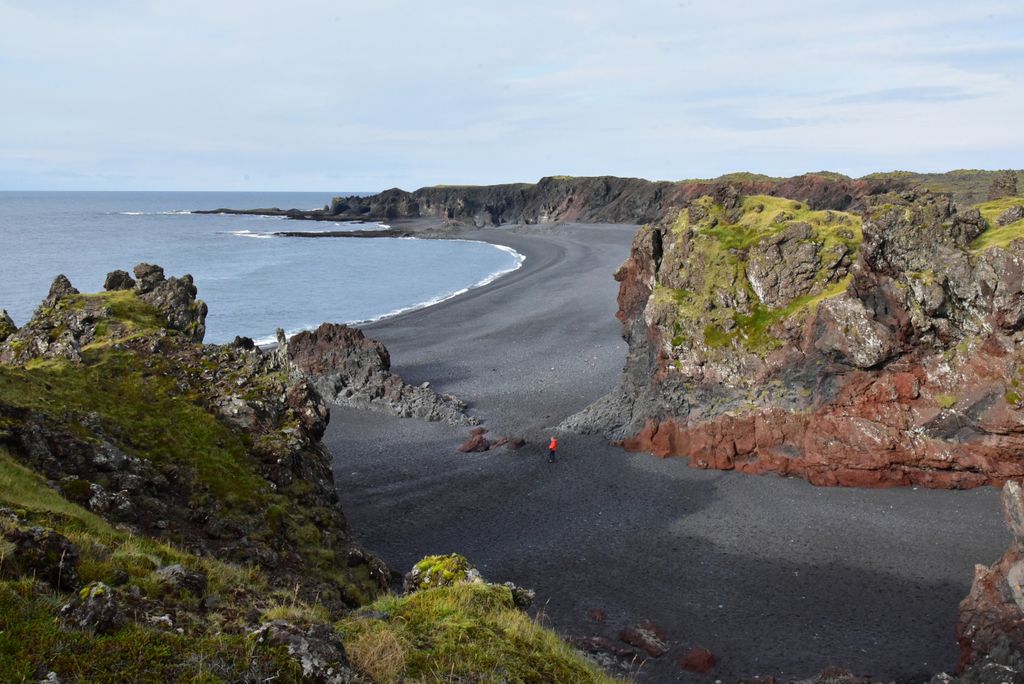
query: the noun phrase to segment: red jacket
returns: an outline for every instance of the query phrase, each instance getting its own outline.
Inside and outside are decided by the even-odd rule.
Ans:
[[[549,446],[549,450],[552,451],[556,451],[558,447],[558,443],[556,438],[552,437]]]

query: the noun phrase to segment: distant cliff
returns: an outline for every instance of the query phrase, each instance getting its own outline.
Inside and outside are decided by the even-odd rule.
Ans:
[[[476,226],[568,222],[621,223],[647,223],[656,220],[666,212],[729,182],[746,194],[762,194],[804,198],[814,206],[850,207],[869,194],[906,185],[903,179],[856,180],[832,174],[808,174],[788,179],[777,179],[751,174],[739,174],[722,179],[675,182],[612,177],[545,177],[535,184],[515,184],[484,186],[432,186],[409,192],[395,188],[370,197],[336,197],[327,209],[329,217],[342,219],[383,220],[422,218],[437,218],[447,223]]]

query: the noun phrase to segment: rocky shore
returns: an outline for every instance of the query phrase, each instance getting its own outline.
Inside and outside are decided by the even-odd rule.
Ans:
[[[608,681],[586,658],[524,615],[531,593],[513,585],[492,585],[475,576],[438,576],[394,596],[388,588],[399,576],[355,541],[340,507],[331,455],[321,441],[330,413],[315,384],[349,388],[370,406],[429,419],[467,420],[456,400],[408,386],[390,372],[386,348],[343,326],[330,326],[265,352],[243,337],[228,345],[202,345],[207,310],[190,276],[166,278],[160,266],[139,264],[133,272],[110,272],[104,293],[82,294],[60,275],[29,323],[18,330],[4,313],[0,333],[0,678],[4,681],[205,681],[370,682],[422,677],[442,670],[456,680],[501,666],[514,679]]]

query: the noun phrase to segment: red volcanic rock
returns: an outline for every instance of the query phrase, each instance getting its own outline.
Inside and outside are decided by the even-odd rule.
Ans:
[[[643,650],[652,657],[660,657],[667,653],[666,636],[664,632],[649,620],[645,620],[641,624],[626,628],[621,631],[619,637],[621,641]]]
[[[738,416],[725,414],[703,422],[651,421],[639,432],[622,443],[627,451],[647,451],[659,457],[686,456],[694,467],[804,477],[813,484],[823,486],[885,487],[914,485],[936,488],[969,488],[1024,476],[1024,424],[1016,407],[1009,404],[996,379],[1016,372],[1015,358],[986,352],[984,344],[961,372],[966,379],[957,392],[960,398],[951,412],[936,405],[952,399],[926,383],[924,368],[894,371],[857,371],[846,374],[834,400],[809,412],[795,413],[776,408]],[[974,425],[965,438],[958,436],[968,420]],[[949,431],[956,439],[944,439],[942,433]]]
[[[1007,526],[1013,537],[1009,548],[1003,557],[991,567],[975,565],[975,576],[969,595],[961,602],[957,634],[961,650],[961,669],[992,651],[1003,641],[1008,641],[1018,649],[1024,649],[1024,489],[1019,481],[1009,481],[1003,488],[1002,503]]]
[[[508,438],[503,436],[499,436],[490,443],[489,450],[493,450],[505,445],[508,443]]]
[[[490,447],[490,442],[481,434],[477,434],[470,437],[458,447],[458,451],[463,453],[478,452],[482,452],[487,451]]]
[[[701,673],[709,673],[716,666],[716,659],[712,652],[703,648],[695,648],[678,660],[678,664],[681,669],[692,672]]]
[[[606,613],[604,610],[597,608],[589,610],[589,617],[591,621],[602,623],[606,621],[607,617]]]
[[[488,429],[484,427],[476,427],[471,430],[470,433],[471,436],[477,436],[485,434],[488,432]]]
[[[525,439],[518,437],[510,438],[506,446],[510,450],[517,450],[523,447],[526,443]]]

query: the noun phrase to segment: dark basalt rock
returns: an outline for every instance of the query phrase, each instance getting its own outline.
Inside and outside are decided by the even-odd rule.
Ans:
[[[302,681],[329,684],[345,684],[362,680],[350,666],[342,641],[329,625],[318,625],[305,629],[284,620],[272,620],[253,632],[249,636],[257,645],[264,644],[271,646],[286,646],[290,657],[298,663],[302,671]]]
[[[0,309],[0,343],[2,343],[10,336],[17,332],[17,327],[13,320],[9,315],[7,311]]]
[[[994,200],[1009,197],[1017,196],[1019,191],[1017,175],[1015,171],[1009,170],[1005,170],[1000,172],[993,178],[988,195],[988,200]]]
[[[131,290],[136,287],[136,282],[129,273],[123,270],[115,270],[108,273],[104,282],[104,290],[109,291]]]
[[[1024,204],[1014,205],[1001,214],[997,219],[997,224],[1000,226],[1005,226],[1024,219]]]
[[[432,421],[442,421],[455,425],[476,424],[477,420],[465,414],[466,405],[451,395],[436,393],[426,385],[414,386],[406,383],[390,370],[390,355],[382,343],[365,337],[360,330],[344,325],[325,323],[314,331],[300,332],[285,343],[279,343],[279,352],[285,354],[292,366],[310,380],[317,390],[327,399],[341,405],[382,411],[404,417],[414,417]]]
[[[59,274],[52,283],[47,296],[43,301],[42,307],[52,307],[56,305],[59,300],[66,296],[79,294],[79,291],[72,285],[70,281],[64,274]]]
[[[164,584],[174,592],[185,590],[197,597],[202,597],[206,591],[207,583],[207,577],[202,573],[190,570],[179,564],[174,564],[157,569],[156,573]]]
[[[141,299],[161,311],[167,319],[171,327],[184,333],[195,342],[202,342],[205,335],[205,318],[208,312],[206,302],[196,299],[197,291],[191,275],[187,274],[179,278],[165,278],[163,269],[159,266],[142,263],[133,268],[137,279],[135,287]]]
[[[69,539],[54,531],[40,527],[31,527],[26,529],[14,528],[4,533],[3,538],[14,547],[8,556],[3,559],[0,571],[6,575],[35,577],[47,583],[55,589],[63,591],[74,591],[80,584],[77,570],[79,555],[76,547]]]
[[[66,625],[75,629],[86,630],[96,634],[112,634],[122,627],[128,622],[119,591],[101,582],[93,582],[83,588],[71,603],[64,605],[61,610],[61,618]]]

